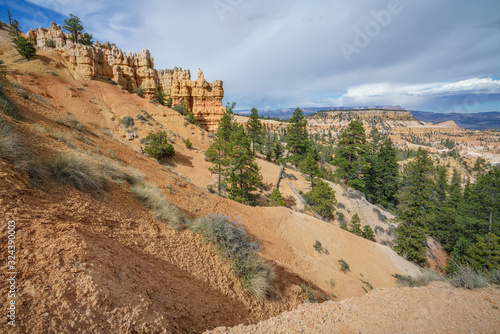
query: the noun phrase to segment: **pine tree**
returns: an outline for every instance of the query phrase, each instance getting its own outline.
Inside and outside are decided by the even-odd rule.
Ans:
[[[263,128],[259,118],[258,111],[256,108],[252,108],[251,113],[247,122],[247,127],[248,135],[251,141],[252,145],[252,152],[255,156],[255,146],[257,143],[260,144],[262,143],[263,130],[261,129]]]
[[[308,203],[314,211],[324,218],[330,218],[335,211],[334,205],[336,204],[335,191],[324,181],[320,179],[315,179],[314,182],[315,183],[313,188],[310,192],[306,193],[305,198]]]
[[[230,114],[226,112],[222,117],[216,135],[216,139],[210,146],[206,153],[207,158],[215,165],[210,168],[210,170],[218,175],[218,194],[222,195],[222,189],[225,185],[226,170],[229,163],[230,148],[230,144],[232,137],[233,127]]]
[[[311,182],[311,187],[315,186],[314,185],[314,181],[313,183],[314,178],[320,174],[320,169],[319,171],[318,163],[315,158],[313,152],[309,152],[306,156],[299,164],[299,170],[303,173],[308,175]]]
[[[299,108],[296,108],[290,120],[286,130],[286,134],[285,141],[287,145],[286,147],[289,155],[288,160],[293,163],[297,166],[304,156],[308,149],[309,145],[308,134],[306,126],[307,126],[307,122],[304,117],[303,111]]]
[[[255,161],[255,156],[252,154],[250,142],[247,135],[244,130],[243,126],[239,125],[236,129],[230,144],[230,153],[228,157],[227,180],[229,198],[233,199],[239,202],[245,202],[251,205],[255,205],[257,197],[255,191],[262,186],[262,177],[260,174],[259,167]]]
[[[67,30],[70,34],[70,40],[76,43],[79,43],[79,35],[85,33],[85,29],[84,29],[81,21],[76,15],[70,14],[69,15],[70,18],[64,20],[65,25],[63,27],[64,30]]]
[[[436,171],[436,175],[435,196],[436,206],[442,206],[446,200],[447,188],[448,188],[447,183],[447,170],[445,166],[437,166]]]
[[[361,228],[361,223],[360,218],[358,214],[354,214],[352,217],[350,222],[349,223],[350,227],[349,231],[354,234],[358,236],[363,236],[363,232]]]
[[[283,199],[282,195],[278,189],[276,187],[272,192],[270,196],[270,200],[271,206],[286,206],[285,202]]]
[[[364,176],[365,184],[364,192],[368,201],[380,204],[386,208],[393,208],[397,203],[396,194],[399,187],[399,165],[397,162],[397,152],[390,138],[386,138],[384,142],[375,146],[372,143],[372,147],[370,161],[371,162]],[[375,153],[372,152],[375,148]]]
[[[425,260],[425,245],[426,239],[425,234],[428,230],[429,220],[430,216],[433,212],[434,204],[432,194],[432,190],[434,187],[433,175],[434,169],[433,163],[427,151],[419,148],[416,158],[405,167],[403,178],[403,184],[398,194],[399,203],[397,207],[397,220],[399,224],[395,231],[396,235],[395,244],[395,248],[399,254],[414,262],[421,263]]]
[[[333,162],[334,165],[338,167],[336,173],[340,179],[343,179],[345,184],[359,190],[364,189],[364,182],[362,178],[362,173],[367,167],[366,157],[368,148],[366,144],[366,135],[362,123],[359,121],[352,121],[339,137],[339,142],[337,152]]]
[[[363,228],[363,238],[373,241],[375,241],[375,235],[372,229],[369,225],[365,225]]]
[[[466,261],[472,268],[476,270],[493,269],[500,269],[500,238],[496,235],[492,233],[488,233],[483,237],[478,237],[476,244],[470,246],[465,257]]]
[[[24,57],[29,61],[32,58],[36,56],[36,49],[33,43],[28,39],[23,36],[19,36],[21,37],[16,38],[13,40],[14,44],[14,46],[20,55]]]

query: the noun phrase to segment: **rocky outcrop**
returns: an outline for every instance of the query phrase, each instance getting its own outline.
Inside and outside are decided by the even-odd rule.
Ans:
[[[365,129],[369,130],[376,127],[381,132],[402,133],[420,133],[443,132],[453,132],[459,129],[454,122],[448,122],[436,125],[420,121],[414,118],[408,110],[366,109],[359,110],[354,109],[352,110],[321,111],[306,117],[309,126],[317,130],[337,132],[342,131],[351,121],[358,120],[362,122]]]
[[[34,40],[38,48],[46,48],[45,42],[50,39],[54,40],[57,50],[67,53],[70,68],[76,75],[86,79],[93,79],[98,76],[110,78],[121,87],[132,93],[136,88],[141,87],[145,96],[149,98],[155,98],[157,86],[160,86],[164,93],[172,98],[172,105],[185,103],[199,121],[202,127],[208,131],[215,132],[225,110],[222,104],[224,93],[222,80],[218,80],[208,83],[205,79],[201,69],[198,72],[198,77],[196,81],[191,80],[190,71],[175,67],[174,69],[158,70],[154,69],[154,60],[147,49],[139,53],[125,53],[114,44],[97,42],[90,46],[76,44],[69,40],[69,36],[63,33],[59,25],[52,23],[49,29],[42,28],[28,31],[27,36]]]

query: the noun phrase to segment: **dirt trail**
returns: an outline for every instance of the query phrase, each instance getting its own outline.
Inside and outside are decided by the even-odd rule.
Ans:
[[[249,326],[242,325],[232,328],[220,328],[205,333],[243,333],[392,333],[498,333],[500,329],[500,289],[491,287],[473,291],[453,288],[449,284],[441,282],[435,282],[426,287],[414,288],[381,288],[373,291],[363,297],[347,299],[339,302],[327,302],[320,304],[303,304],[295,310],[284,313],[277,317]]]

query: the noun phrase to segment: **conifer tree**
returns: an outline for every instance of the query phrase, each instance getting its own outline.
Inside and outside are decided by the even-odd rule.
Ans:
[[[62,28],[70,33],[70,40],[76,43],[79,43],[79,35],[85,33],[85,29],[84,29],[81,21],[78,16],[71,14],[69,14],[69,18],[64,20],[65,25]]]
[[[354,214],[351,219],[350,224],[349,222],[350,227],[349,231],[354,234],[358,236],[363,236],[363,232],[361,228],[361,222],[360,218],[358,214]]]
[[[275,188],[272,192],[270,196],[270,201],[272,206],[286,206],[285,202],[279,189]]]
[[[286,134],[285,141],[287,145],[286,148],[288,151],[288,160],[292,162],[297,166],[304,156],[309,146],[308,134],[306,126],[307,126],[307,122],[304,117],[303,111],[299,108],[296,108],[290,120],[286,130]]]
[[[252,145],[252,152],[255,156],[255,146],[258,142],[258,144],[262,144],[263,128],[259,118],[258,111],[256,108],[252,108],[251,113],[247,122],[247,127],[248,135],[251,141]]]
[[[492,233],[485,234],[485,236],[477,238],[477,242],[473,245],[470,246],[465,257],[466,261],[472,268],[476,270],[491,269],[500,269],[500,238],[496,235]]]
[[[402,187],[398,194],[399,203],[397,207],[397,215],[396,219],[400,225],[395,229],[396,237],[395,242],[396,244],[395,248],[399,254],[414,262],[421,263],[425,260],[425,249],[426,235],[429,225],[429,219],[434,207],[432,195],[432,190],[434,186],[433,176],[434,168],[432,160],[426,150],[419,148],[416,158],[405,167]]]
[[[252,153],[248,137],[242,125],[235,129],[230,145],[230,153],[228,157],[227,180],[229,198],[233,199],[239,202],[245,202],[251,205],[255,205],[257,197],[255,191],[262,186],[262,177],[260,174],[259,167],[255,161],[255,157]]]
[[[373,241],[375,241],[375,235],[372,229],[369,225],[365,225],[363,228],[363,237],[366,239]]]
[[[314,182],[315,183],[313,188],[310,192],[306,193],[305,198],[308,203],[313,209],[317,213],[324,218],[330,218],[335,211],[334,205],[337,203],[335,197],[335,191],[324,181],[320,179],[315,179]]]
[[[364,189],[364,182],[362,178],[362,173],[367,167],[366,157],[368,148],[366,144],[366,135],[362,123],[359,121],[352,121],[339,137],[339,142],[337,152],[333,162],[334,165],[338,167],[336,173],[344,182],[347,185],[359,190]]]
[[[230,144],[232,137],[233,128],[230,114],[226,112],[222,117],[216,135],[216,139],[210,146],[206,153],[207,158],[215,165],[209,169],[218,175],[218,194],[221,195],[221,191],[225,184],[226,169],[229,163],[230,148]]]
[[[314,178],[320,174],[320,169],[319,171],[318,163],[316,160],[313,152],[309,152],[304,159],[300,162],[298,167],[301,172],[308,175],[311,183],[311,187],[314,187],[314,181],[313,183]]]

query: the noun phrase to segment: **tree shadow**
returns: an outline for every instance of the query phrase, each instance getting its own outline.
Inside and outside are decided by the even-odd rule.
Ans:
[[[174,167],[175,167],[178,165],[180,165],[190,167],[194,167],[193,163],[192,162],[193,158],[191,157],[178,152],[176,152],[174,159],[169,159],[168,164]]]

